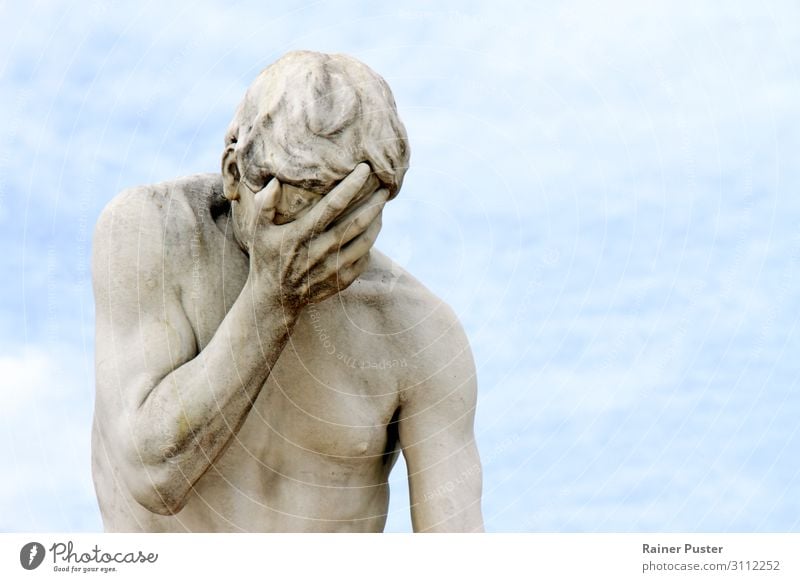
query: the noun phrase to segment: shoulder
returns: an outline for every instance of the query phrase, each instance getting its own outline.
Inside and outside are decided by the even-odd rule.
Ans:
[[[221,176],[217,174],[198,174],[182,178],[125,189],[113,198],[102,211],[95,227],[95,242],[110,243],[108,239],[116,234],[123,235],[150,233],[156,233],[168,226],[173,230],[179,233],[194,225],[212,210],[214,205],[219,203],[222,196],[222,187]]]
[[[369,268],[359,279],[369,296],[363,298],[377,304],[398,327],[403,329],[415,328],[418,333],[438,333],[454,327],[460,328],[459,319],[451,307],[404,268],[379,251],[372,249]]]
[[[208,224],[213,224],[212,211],[222,196],[221,176],[214,174],[198,174],[183,178],[125,189],[113,198],[100,213],[94,229],[92,261],[94,288],[119,288],[127,284],[132,277],[144,275],[149,278],[169,265],[182,263],[183,256],[190,251],[192,238]]]
[[[450,306],[405,269],[377,250],[373,250],[369,267],[359,280],[361,286],[365,289],[364,296],[358,299],[373,305],[380,314],[385,329],[390,330],[390,336],[400,352],[414,354],[416,370],[425,376],[438,373],[443,369],[453,366],[461,368],[468,375],[474,374],[472,354],[468,340],[458,316]]]
[[[373,285],[387,329],[397,331],[388,335],[395,353],[408,354],[408,365],[403,368],[399,397],[405,411],[402,422],[407,427],[411,418],[436,426],[459,426],[465,430],[464,434],[470,431],[477,399],[477,374],[472,352],[467,336],[455,311],[444,301],[404,269],[380,253],[375,252],[370,268],[364,275]]]

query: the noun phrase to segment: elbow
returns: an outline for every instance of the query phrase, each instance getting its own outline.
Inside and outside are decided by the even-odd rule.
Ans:
[[[186,503],[186,496],[171,495],[171,491],[166,491],[155,488],[149,488],[146,490],[132,491],[133,496],[137,503],[152,513],[164,516],[173,516],[177,514],[182,510]]]
[[[178,514],[184,507],[188,499],[189,487],[180,471],[165,464],[158,467],[140,465],[126,468],[124,481],[130,495],[138,504],[152,513],[165,516],[172,516]]]

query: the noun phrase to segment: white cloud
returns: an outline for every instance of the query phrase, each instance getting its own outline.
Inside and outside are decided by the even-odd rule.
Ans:
[[[82,355],[63,345],[54,350],[44,346],[8,349],[0,359],[0,378],[2,382],[0,423],[4,428],[0,456],[6,464],[4,472],[7,478],[0,481],[0,529],[7,531],[33,530],[46,531],[100,528],[91,480],[89,452],[92,411],[91,376],[86,374]]]
[[[6,423],[30,413],[34,409],[34,404],[41,399],[44,392],[53,373],[51,360],[42,352],[28,348],[13,356],[6,354],[0,356],[0,377],[2,381],[0,395],[3,403],[2,412]]]

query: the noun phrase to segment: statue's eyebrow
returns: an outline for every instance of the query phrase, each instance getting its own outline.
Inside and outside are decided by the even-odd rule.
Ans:
[[[325,195],[338,184],[338,181],[330,186],[321,181],[312,179],[308,180],[293,180],[283,179],[279,176],[277,177],[282,184],[286,184],[293,187],[309,191],[318,195],[323,196]]]
[[[267,168],[254,164],[249,164],[242,174],[242,180],[250,187],[256,186],[257,187],[256,191],[264,188],[274,176]]]
[[[341,180],[329,184],[317,179],[290,179],[279,173],[273,171],[266,165],[262,165],[251,161],[242,173],[242,179],[249,186],[256,191],[263,189],[274,176],[283,184],[310,191],[318,195],[323,196],[335,187]]]

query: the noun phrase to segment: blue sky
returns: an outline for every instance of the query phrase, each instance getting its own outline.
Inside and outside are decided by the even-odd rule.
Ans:
[[[0,269],[0,455],[7,465],[0,487],[0,531],[92,531],[102,529],[90,478],[89,437],[93,400],[93,310],[89,266],[92,227],[102,207],[122,188],[218,169],[224,130],[247,85],[262,68],[290,49],[352,53],[383,75],[392,87],[412,144],[412,166],[400,196],[387,208],[378,245],[452,305],[466,326],[478,365],[480,393],[476,429],[485,469],[484,514],[489,531],[796,531],[800,529],[800,363],[800,285],[800,106],[800,7],[792,2],[541,3],[442,2],[385,4],[339,1],[298,4],[121,2],[63,2],[1,3],[0,7]],[[394,473],[389,531],[411,530],[402,465]]]

